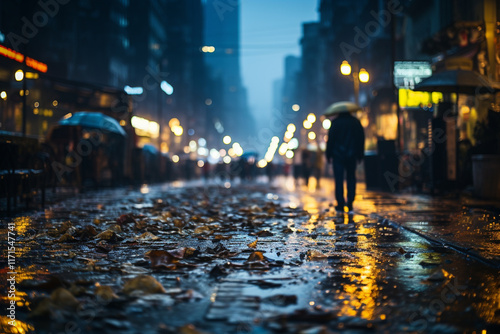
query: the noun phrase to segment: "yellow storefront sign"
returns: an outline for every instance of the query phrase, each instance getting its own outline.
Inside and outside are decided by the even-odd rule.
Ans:
[[[405,89],[401,88],[399,91],[399,103],[400,107],[419,107],[428,106],[432,104],[436,104],[443,100],[443,94],[439,92],[429,92],[413,91],[409,89]]]

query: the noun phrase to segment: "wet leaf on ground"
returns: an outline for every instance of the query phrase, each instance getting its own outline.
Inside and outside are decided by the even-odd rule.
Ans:
[[[114,292],[111,286],[104,286],[101,285],[97,286],[94,293],[97,298],[104,301],[108,301],[119,298]]]
[[[138,236],[134,237],[135,240],[140,241],[155,241],[160,239],[159,237],[150,232],[146,232]]]
[[[126,282],[123,288],[123,293],[132,296],[140,296],[144,294],[157,294],[166,292],[164,288],[154,277],[147,275],[140,275]]]
[[[267,230],[262,230],[255,234],[259,237],[265,237],[272,236],[275,234]]]
[[[312,261],[317,260],[323,260],[328,258],[328,255],[316,250],[308,250],[306,254],[308,259]]]
[[[256,248],[257,246],[258,239],[256,239],[256,240],[246,245],[250,248]]]
[[[137,222],[131,213],[128,214],[124,214],[117,218],[116,220],[117,224],[122,225],[130,224],[135,223]]]

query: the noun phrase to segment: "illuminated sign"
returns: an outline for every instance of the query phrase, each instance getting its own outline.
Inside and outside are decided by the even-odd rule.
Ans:
[[[418,107],[427,106],[430,104],[436,104],[443,100],[443,94],[439,92],[429,92],[413,91],[409,89],[405,89],[401,88],[399,91],[399,105],[402,107]]]
[[[20,63],[22,63],[26,60],[26,64],[27,66],[39,71],[43,73],[46,73],[48,68],[46,64],[29,57],[26,57],[22,54],[4,46],[0,45],[0,55],[2,55],[6,57],[14,60]]]
[[[158,123],[156,122],[147,120],[147,119],[136,116],[131,117],[131,124],[135,129],[136,134],[139,136],[145,136],[153,138],[158,138],[159,136],[159,132],[160,128]]]
[[[143,88],[141,87],[131,87],[127,85],[127,86],[124,87],[124,91],[129,95],[139,95],[143,94]]]
[[[432,75],[432,69],[430,63],[423,61],[396,61],[394,67],[394,83],[396,87],[401,88],[412,89],[420,82],[424,79]]]
[[[15,51],[0,45],[0,55],[2,55],[8,58],[13,59],[21,63],[24,62],[24,55]]]
[[[174,88],[166,81],[162,81],[160,85],[161,89],[168,95],[172,95],[174,91]]]
[[[29,57],[26,57],[26,64],[27,66],[39,71],[43,73],[46,73],[47,71],[47,65],[43,63]]]

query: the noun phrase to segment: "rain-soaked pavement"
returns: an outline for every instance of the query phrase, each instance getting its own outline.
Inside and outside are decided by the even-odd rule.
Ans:
[[[294,185],[292,181],[280,179],[271,187],[265,184],[171,184],[129,189],[105,190],[81,195],[52,205],[44,211],[2,220],[2,309],[0,327],[2,333],[368,333],[500,333],[499,227],[496,209],[475,203],[467,204],[408,195],[392,196],[360,190],[353,214],[336,213],[331,205],[333,195],[331,181],[324,181],[320,190]],[[15,243],[9,244],[7,238],[10,227],[15,233]],[[10,257],[12,268],[8,268],[9,247],[15,247],[15,257]],[[15,324],[9,317],[14,309]],[[13,286],[16,293],[7,294]]]

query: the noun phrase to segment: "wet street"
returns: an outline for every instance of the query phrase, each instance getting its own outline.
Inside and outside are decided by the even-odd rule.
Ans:
[[[320,190],[313,184],[296,186],[291,179],[278,179],[270,186],[265,183],[246,184],[223,182],[174,183],[131,189],[113,189],[87,193],[52,204],[45,209],[2,221],[2,294],[1,333],[420,333],[500,333],[499,233],[498,214],[494,209],[471,205],[460,208],[455,201],[437,201],[428,197],[387,195],[365,191],[361,185],[353,214],[334,212],[332,182],[324,179]],[[13,308],[6,293],[15,286],[15,304]]]

